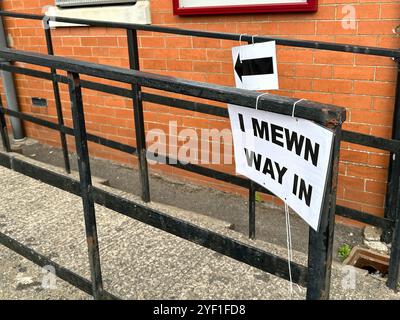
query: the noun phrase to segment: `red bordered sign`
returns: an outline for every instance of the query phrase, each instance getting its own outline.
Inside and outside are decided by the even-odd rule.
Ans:
[[[306,12],[317,11],[318,5],[318,0],[173,0],[174,15],[201,15],[224,14],[258,13],[275,12]]]

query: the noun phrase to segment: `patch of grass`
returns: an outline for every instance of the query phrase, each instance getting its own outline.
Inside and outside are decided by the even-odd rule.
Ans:
[[[262,202],[262,200],[261,193],[259,192],[255,192],[255,201],[258,202]]]
[[[350,253],[352,248],[347,244],[343,244],[343,245],[339,247],[338,252],[338,256],[341,261],[343,261],[348,257]]]

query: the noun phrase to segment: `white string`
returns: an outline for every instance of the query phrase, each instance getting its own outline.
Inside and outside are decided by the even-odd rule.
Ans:
[[[255,44],[254,41],[254,37],[259,35],[257,35],[256,33],[256,35],[252,35],[252,44],[254,45]]]
[[[241,37],[248,34],[240,34],[239,39],[239,45],[241,45],[242,40],[241,39],[243,38]]]
[[[307,100],[305,99],[301,99],[299,100],[295,102],[294,101],[292,112],[292,117],[296,117],[294,116],[295,112],[295,109],[297,104],[302,101]]]
[[[290,290],[290,297],[292,300],[293,294],[293,283],[291,267],[291,263],[293,260],[292,236],[291,230],[290,215],[290,210],[286,200],[284,204],[285,208],[285,220],[286,226],[287,246],[287,250],[288,270],[289,274]],[[293,104],[292,117],[294,117],[296,105],[300,102],[307,99],[300,99]],[[298,285],[296,286],[300,289]]]
[[[258,106],[259,98],[264,95],[268,95],[270,93],[263,93],[259,95],[258,95],[256,99],[256,110],[258,110]]]
[[[43,29],[48,29],[50,26],[50,22],[49,24],[50,18],[50,16],[47,16],[45,15],[42,20],[42,25]]]
[[[240,54],[241,52],[240,53],[240,48],[242,44],[241,45],[242,40],[242,36],[246,35],[248,34],[240,34],[239,39],[239,53],[240,63],[242,63],[242,55]]]
[[[290,291],[290,297],[292,300],[293,292],[293,285],[291,268],[292,254],[292,244],[291,233],[290,216],[289,207],[286,201],[285,202],[285,216],[286,230],[287,250],[288,270],[289,271]],[[303,99],[296,101],[293,105],[292,113],[292,117],[294,117],[296,105],[301,101],[305,99]]]
[[[291,268],[292,254],[292,248],[291,229],[290,224],[289,207],[285,201],[285,220],[286,224],[287,248],[288,271],[289,271],[290,291],[290,297],[292,300],[293,292],[293,285]]]

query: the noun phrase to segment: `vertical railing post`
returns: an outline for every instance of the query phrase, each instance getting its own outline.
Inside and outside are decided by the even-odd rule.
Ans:
[[[396,190],[398,189],[400,174],[400,165],[399,163],[400,159],[396,159],[396,155],[392,152],[391,155],[388,172],[388,180],[386,196],[385,210],[384,217],[394,221],[396,218],[396,198],[397,194]],[[400,121],[400,61],[396,58],[397,74],[397,81],[395,97],[395,101],[393,121],[392,130],[392,139],[400,140],[400,127],[399,129]],[[387,243],[391,243],[393,234],[393,228],[389,227],[384,229],[382,235],[382,241]]]
[[[400,185],[399,178],[397,178],[397,187],[396,194],[393,195],[394,200],[393,203],[393,209],[394,219],[395,223],[393,233],[391,245],[391,253],[390,257],[388,275],[387,286],[391,289],[397,291],[399,285],[400,267]],[[394,170],[398,170],[400,173],[400,153],[396,153],[396,161],[393,167]]]
[[[53,90],[58,123],[60,131],[60,140],[63,154],[64,164],[65,171],[69,174],[71,172],[70,167],[70,163],[68,151],[68,147],[65,133],[60,130],[64,126],[64,122],[60,95],[59,86],[56,77],[56,69],[51,68]],[[47,51],[49,55],[54,55],[53,45],[52,40],[51,31],[49,23],[49,19],[43,20],[43,24],[45,32],[46,43],[47,47]]]
[[[248,210],[249,230],[249,238],[251,239],[255,239],[256,235],[256,196],[255,183],[252,181],[250,181],[249,190],[249,197]],[[248,41],[248,44],[253,44],[253,41]],[[239,41],[241,40],[239,37]],[[238,44],[241,45],[241,43]]]
[[[0,132],[2,140],[3,147],[6,152],[10,152],[11,150],[10,142],[7,129],[7,125],[4,112],[3,109],[3,105],[1,97],[0,98]]]
[[[255,198],[256,192],[255,183],[252,181],[250,181],[249,192],[249,238],[251,239],[255,239],[256,233],[256,224],[255,205],[256,200]]]
[[[92,284],[93,295],[95,299],[101,299],[103,290],[98,239],[94,203],[91,192],[92,185],[87,138],[84,115],[81,88],[80,79],[78,74],[68,72],[69,84],[69,88],[75,139],[76,148],[80,181],[80,188],[83,205],[86,235]]]
[[[330,284],[333,247],[333,241],[335,221],[336,198],[338,174],[339,159],[341,135],[341,125],[334,127],[334,141],[332,154],[332,158],[323,207],[318,232],[314,231],[311,227],[309,230],[308,269],[307,293],[306,298],[314,300],[329,299]]]
[[[132,84],[133,100],[134,116],[136,135],[137,152],[139,164],[139,171],[141,183],[141,196],[143,201],[148,202],[150,201],[150,192],[148,172],[148,167],[146,155],[146,146],[144,122],[143,107],[141,89],[140,85]],[[137,30],[128,29],[127,32],[130,68],[134,70],[140,70],[139,61],[139,57],[137,35]]]
[[[385,211],[384,217],[395,222],[393,227],[389,227],[383,230],[382,237],[382,242],[391,243],[391,252],[389,266],[387,285],[390,289],[397,290],[399,282],[400,270],[400,190],[400,153],[391,153],[388,175],[388,180],[386,196]],[[400,60],[395,58],[397,69],[397,79],[394,112],[392,130],[392,139],[400,140],[400,70]]]

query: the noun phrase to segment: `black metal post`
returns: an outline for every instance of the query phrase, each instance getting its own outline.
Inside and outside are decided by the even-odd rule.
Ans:
[[[336,196],[338,175],[339,158],[341,135],[341,125],[334,128],[334,141],[331,164],[323,208],[318,232],[314,231],[311,227],[309,230],[308,269],[307,299],[318,300],[329,299],[331,270],[333,247],[333,241],[335,222]]]
[[[391,243],[391,254],[389,263],[389,267],[387,285],[390,289],[397,290],[399,284],[400,268],[400,188],[400,153],[391,153],[389,168],[385,212],[385,218],[395,221],[394,227],[388,227],[384,229],[381,237],[383,242]],[[396,140],[400,140],[400,60],[395,58],[397,69],[397,79],[395,103],[392,130],[392,139]]]
[[[249,190],[249,197],[248,210],[249,218],[248,216],[249,222],[249,238],[251,239],[255,239],[256,235],[256,214],[255,212],[256,208],[255,204],[256,188],[254,181],[250,181]],[[253,42],[248,40],[248,44],[252,44]],[[240,36],[239,41],[240,42],[241,41],[241,37]],[[241,45],[241,43],[238,44]]]
[[[88,147],[87,142],[87,136],[83,108],[81,88],[79,74],[68,72],[70,97],[74,129],[76,149],[78,160],[78,164],[80,180],[81,195],[83,204],[85,224],[90,268],[93,291],[93,295],[95,299],[101,299],[103,290],[98,239],[94,203],[91,192],[92,186]]]
[[[139,163],[139,170],[141,182],[141,196],[143,201],[148,202],[150,201],[150,192],[148,172],[148,167],[146,155],[146,145],[144,123],[142,96],[140,85],[132,84],[134,116],[136,135],[137,152]],[[139,57],[137,37],[137,31],[135,30],[128,29],[127,34],[130,68],[134,70],[140,70],[139,61]]]
[[[255,201],[256,189],[254,181],[250,181],[249,192],[249,238],[251,239],[255,239],[256,233],[256,226]]]
[[[2,111],[3,105],[2,100],[0,96],[0,108],[1,106],[0,113],[0,131],[2,139],[3,146],[5,151],[8,152],[12,151],[11,150],[10,142],[7,130],[7,126],[5,116],[3,110]]]
[[[388,275],[387,286],[391,289],[397,291],[399,284],[400,278],[399,280],[400,274],[400,190],[399,181],[397,178],[397,193],[393,196],[396,200],[394,203],[395,225],[392,239],[391,252]],[[396,154],[397,161],[395,168],[400,170],[400,153]]]
[[[53,89],[56,109],[57,115],[58,124],[60,127],[64,125],[63,113],[58,82],[56,80],[56,69],[51,68],[52,80]],[[63,153],[64,165],[65,170],[68,174],[71,172],[70,168],[70,164],[68,151],[68,147],[65,133],[60,131],[60,140],[62,148]],[[54,55],[53,44],[52,42],[51,31],[49,24],[49,20],[44,20],[43,22],[44,26],[46,42],[47,47],[47,51],[49,55]]]

